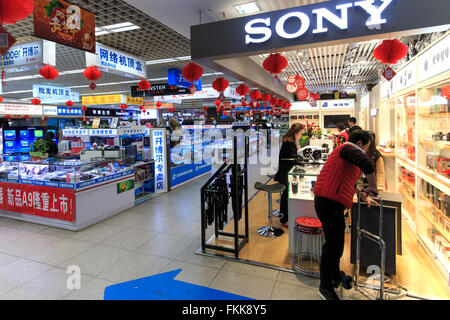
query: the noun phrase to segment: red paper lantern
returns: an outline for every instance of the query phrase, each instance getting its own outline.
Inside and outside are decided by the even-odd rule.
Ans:
[[[236,106],[233,104],[232,106],[231,104],[231,109],[235,109]]]
[[[269,99],[271,105],[273,106],[277,104],[278,103],[278,99],[274,98],[276,97],[271,97],[270,100]]]
[[[254,100],[259,100],[261,98],[261,94],[259,90],[254,90],[250,93],[250,97]]]
[[[244,84],[240,84],[242,85],[239,85],[236,89],[237,94],[243,96],[247,95],[248,91],[249,93],[249,88]]]
[[[125,104],[121,104],[120,107],[123,111],[124,110],[128,108],[129,107]]]
[[[288,61],[285,57],[278,53],[274,53],[276,54],[271,54],[264,60],[263,64],[263,68],[267,71],[272,74],[278,74],[282,72],[288,65]]]
[[[225,78],[219,77],[221,78],[217,78],[212,84],[212,86],[216,91],[220,92],[223,92],[228,88],[229,84],[229,83]]]
[[[206,112],[208,108],[205,106],[204,105],[203,110]]]
[[[67,107],[71,107],[75,104],[70,100],[65,103]]]
[[[87,107],[83,106],[81,108],[83,112],[87,111]]]
[[[242,107],[246,107],[247,105],[248,104],[244,101],[242,102],[241,103]]]
[[[444,86],[443,88],[442,86],[441,92],[441,96],[447,98],[445,99],[450,100],[450,86]]]
[[[30,118],[30,116],[29,115],[25,115],[24,118],[25,120],[26,118],[26,120]]]
[[[270,100],[271,99],[271,95],[264,93],[266,94],[262,94],[261,99],[262,101],[266,102]]]
[[[39,99],[35,98],[31,100],[31,103],[34,105],[39,105],[41,102]]]
[[[86,78],[91,81],[96,81],[98,79],[102,76],[102,74],[100,70],[99,70],[94,66],[90,66],[85,69],[83,73]],[[90,85],[91,90],[95,89],[96,86],[94,82],[93,82]]]
[[[10,114],[6,114],[8,115],[5,115],[6,120],[7,119],[11,119],[12,116]]]
[[[381,63],[386,64],[394,64],[405,57],[408,52],[408,46],[396,39],[391,40],[385,40],[378,46],[373,50],[373,55],[376,59],[381,61]]]
[[[52,66],[48,65],[46,65],[39,70],[39,74],[44,78],[47,80],[53,80],[59,76],[59,73],[57,69]]]
[[[217,100],[213,103],[218,107],[223,103],[219,100]]]
[[[320,99],[320,97],[318,93],[314,93],[316,94],[311,94],[311,96],[315,101],[316,99],[316,101]]]
[[[146,91],[147,90],[151,87],[151,83],[145,79],[141,80],[138,84],[138,87],[142,90]]]
[[[188,81],[194,83],[192,82],[198,81],[203,74],[203,68],[195,63],[191,62],[185,66],[182,71],[182,74],[184,78]]]
[[[304,87],[302,88],[301,88],[297,91],[297,95],[298,99],[302,101],[306,100],[309,96],[309,91]]]
[[[3,24],[14,24],[18,21],[26,18],[33,13],[33,0],[24,0],[18,1],[4,0],[0,0],[0,18]]]
[[[155,105],[158,109],[162,104],[160,101],[157,101]]]
[[[1,98],[0,96],[0,102],[4,101],[3,100],[2,96]]]
[[[140,107],[139,105],[139,109],[142,111],[144,108],[145,107],[141,105]]]

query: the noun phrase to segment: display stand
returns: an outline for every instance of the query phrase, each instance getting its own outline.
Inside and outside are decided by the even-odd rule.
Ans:
[[[237,137],[234,135],[233,146],[234,159],[231,164],[226,161],[221,166],[215,173],[205,184],[201,189],[201,232],[202,250],[204,253],[206,249],[210,249],[232,253],[237,260],[241,248],[249,241],[248,216],[248,164],[249,142],[248,136],[244,136],[244,146],[245,150],[244,155],[244,164],[242,170],[238,160],[238,147]],[[232,237],[234,245],[233,248],[219,245],[212,245],[206,242],[206,231],[208,227],[207,218],[207,209],[205,205],[205,200],[208,195],[217,196],[217,191],[212,188],[213,183],[220,178],[226,177],[231,171],[233,179],[230,178],[231,182],[226,186],[232,189],[228,195],[232,199],[237,199],[232,203],[233,211],[234,233],[222,232],[219,224],[217,212],[214,212],[214,218],[215,238],[219,240],[219,236]],[[239,205],[239,201],[236,200],[244,194],[244,203],[245,235],[239,235],[239,225],[240,215],[238,214],[243,209]],[[239,183],[242,177],[243,184]]]

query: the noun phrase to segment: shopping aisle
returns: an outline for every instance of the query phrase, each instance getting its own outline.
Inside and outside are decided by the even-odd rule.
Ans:
[[[0,218],[0,299],[102,299],[105,287],[115,284],[181,268],[184,269],[175,279],[257,299],[317,299],[317,281],[306,278],[298,278],[292,274],[194,254],[200,246],[200,188],[209,177],[203,177],[197,180],[79,232],[67,231],[4,218]],[[79,266],[81,270],[81,290],[67,290],[66,283],[69,276],[66,272],[66,267],[74,265]],[[250,169],[250,181],[263,181],[267,177],[259,177],[259,170],[254,167]]]

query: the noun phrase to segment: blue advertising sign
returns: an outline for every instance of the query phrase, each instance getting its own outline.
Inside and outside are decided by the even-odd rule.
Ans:
[[[187,164],[176,167],[170,168],[171,184],[172,187],[181,184],[201,175],[210,171],[211,171],[212,167],[211,162],[211,158],[208,158],[199,163],[195,163]]]
[[[79,102],[80,100],[78,92],[73,91],[69,88],[60,87],[48,85],[34,84],[33,87],[33,96],[39,98],[41,102],[48,103],[62,103],[70,100],[74,102]]]
[[[176,86],[180,87],[189,88],[192,84],[192,83],[186,80],[182,75],[182,71],[178,69],[172,68],[168,70],[168,84],[172,86]],[[201,91],[202,89],[202,79],[200,78],[199,80],[194,82],[195,88],[196,86],[197,91]]]
[[[165,138],[165,134],[164,130],[152,130],[152,141],[153,151],[155,163],[155,181],[156,185],[155,192],[158,193],[166,191],[166,157]]]
[[[83,116],[83,112],[81,108],[77,108],[61,107],[58,106],[57,109],[57,113],[58,115],[67,116]]]

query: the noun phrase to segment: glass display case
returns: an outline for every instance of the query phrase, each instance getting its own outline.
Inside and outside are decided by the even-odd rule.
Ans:
[[[416,120],[415,116],[416,108],[416,95],[414,91],[410,93],[399,97],[397,97],[395,102],[396,116],[396,156],[413,165],[416,160],[416,147],[415,143],[416,133]]]
[[[19,166],[19,162],[17,161],[4,161],[2,156],[0,159],[0,181],[14,180],[18,180],[19,178],[18,170]]]
[[[405,215],[409,218],[410,224],[411,222],[415,228],[416,224],[416,188],[415,184],[416,176],[413,172],[407,169],[404,166],[400,165],[398,167],[398,191],[402,196],[402,212],[407,214]]]
[[[309,200],[313,201],[314,197],[313,190],[319,174],[324,165],[323,161],[319,163],[306,163],[299,165],[295,165],[288,174],[288,181],[289,183],[288,188],[289,194],[289,198],[294,199],[305,200]]]
[[[423,88],[418,91],[418,168],[426,174],[436,179],[450,188],[450,102],[447,91],[450,85],[450,78],[440,83]]]

